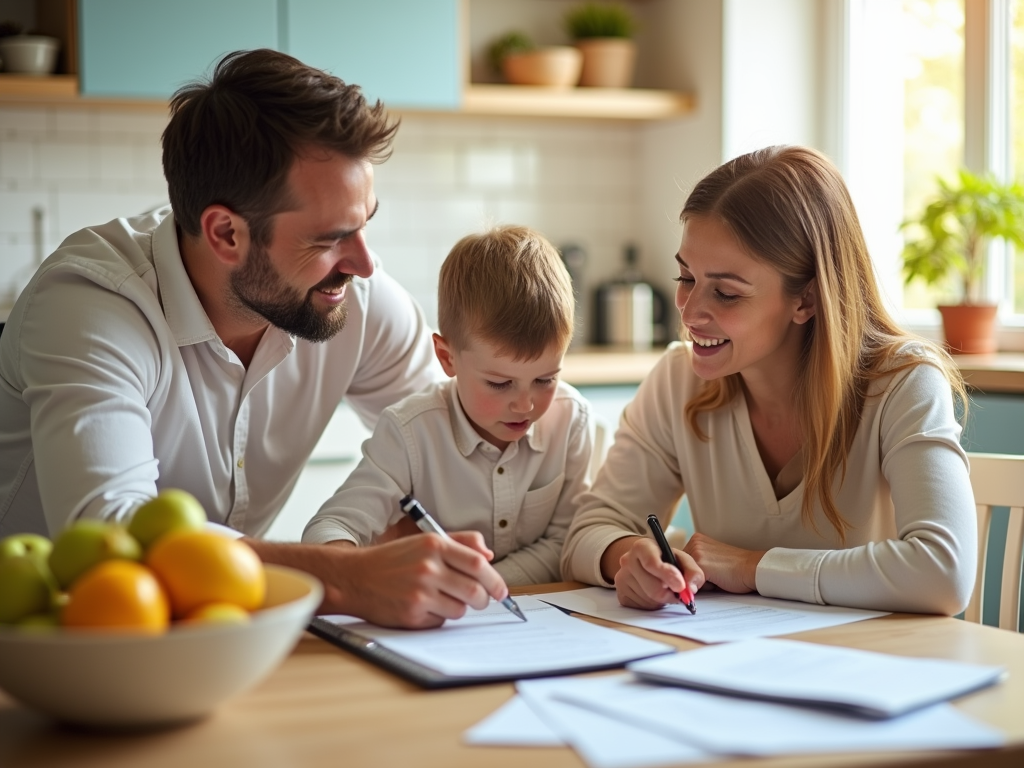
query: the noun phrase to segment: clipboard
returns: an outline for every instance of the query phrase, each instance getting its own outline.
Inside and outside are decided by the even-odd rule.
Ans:
[[[490,671],[495,665],[484,661],[467,662],[466,666],[476,665],[480,670],[469,674],[459,674],[445,669],[446,659],[439,653],[434,665],[387,646],[382,639],[352,630],[351,626],[370,628],[389,635],[392,640],[399,633],[405,641],[415,641],[418,636],[426,638],[435,630],[398,631],[375,627],[364,622],[356,624],[339,623],[320,617],[313,618],[307,629],[314,635],[425,689],[442,689],[621,668],[629,662],[675,652],[675,647],[568,616],[563,611],[531,598],[519,598],[520,606],[536,623],[536,631],[551,632],[562,642],[561,655],[545,659],[540,652],[532,663],[510,662],[509,668]],[[494,639],[496,646],[509,647],[506,635]],[[491,660],[498,659],[502,654],[497,650],[492,651]],[[553,620],[558,625],[553,629],[549,628]],[[578,652],[566,653],[569,646]],[[506,616],[504,609],[499,607],[501,616]],[[479,645],[479,640],[474,636],[474,644]],[[520,626],[517,621],[513,631]]]

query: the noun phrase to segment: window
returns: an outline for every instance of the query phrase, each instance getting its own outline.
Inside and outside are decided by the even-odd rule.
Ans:
[[[936,305],[958,294],[958,286],[903,285],[901,266],[902,237],[896,231],[901,220],[918,214],[935,187],[936,175],[951,179],[960,166],[1024,182],[1024,0],[845,0],[844,115],[840,120],[837,158],[853,194],[883,290],[898,321],[917,330],[939,327]],[[1000,303],[1001,327],[1024,329],[1024,254],[1007,255],[999,246],[991,248],[986,294]],[[1002,348],[1024,350],[1024,332],[1012,339],[1000,338]]]

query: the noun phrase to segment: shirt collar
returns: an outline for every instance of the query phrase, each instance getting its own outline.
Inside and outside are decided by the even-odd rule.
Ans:
[[[182,261],[173,214],[169,213],[157,227],[153,236],[153,260],[157,274],[160,298],[165,318],[178,346],[186,346],[218,339],[217,334],[202,305]]]
[[[165,318],[178,346],[187,346],[205,342],[214,342],[222,355],[230,358],[232,355],[223,344],[205,311],[183,264],[173,213],[171,211],[157,227],[153,236],[153,259],[158,278],[160,298]],[[294,349],[295,339],[289,334],[271,325],[260,342],[260,346],[271,343],[268,336],[277,339],[281,345],[282,354],[286,355]]]
[[[449,409],[453,433],[457,447],[464,457],[468,457],[482,444],[490,445],[477,431],[463,409],[456,385],[456,378],[448,381],[448,395],[450,403]],[[536,429],[536,423],[531,423],[525,436],[517,442],[521,445],[525,440],[530,448],[538,452],[546,451],[547,439],[543,434]],[[514,445],[510,444],[506,449],[506,453]]]

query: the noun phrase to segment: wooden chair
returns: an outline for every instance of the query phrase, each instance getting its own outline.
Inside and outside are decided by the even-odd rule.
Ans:
[[[981,624],[983,613],[984,585],[992,507],[1010,507],[1010,513],[1005,546],[1001,582],[999,621],[999,628],[1018,631],[1022,572],[1024,564],[1024,456],[976,453],[969,453],[970,476],[977,508],[979,540],[979,553],[977,577],[972,597],[964,615],[966,620]]]

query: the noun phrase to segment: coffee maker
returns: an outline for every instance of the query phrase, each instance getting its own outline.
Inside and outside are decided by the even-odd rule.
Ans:
[[[619,276],[612,281],[602,284],[595,290],[594,305],[594,339],[596,344],[621,346],[636,349],[648,349],[655,345],[665,344],[668,340],[667,317],[668,300],[664,294],[644,279],[638,267],[638,252],[636,246],[628,245],[624,250],[624,267]]]

